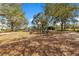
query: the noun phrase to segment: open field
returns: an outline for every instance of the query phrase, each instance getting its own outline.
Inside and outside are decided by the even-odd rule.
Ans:
[[[59,32],[55,33],[57,32],[54,33],[54,32],[47,36],[35,34],[30,34],[26,32],[12,32],[8,33],[4,33],[0,34],[0,43],[1,41],[0,48],[0,55],[3,56],[1,55],[8,56],[6,55],[13,56],[18,56],[22,55],[26,56],[24,55],[28,56],[26,55],[32,56],[30,55],[37,56],[37,55],[44,56],[60,56],[64,55],[67,56],[65,55],[69,56],[74,55],[78,55],[79,57],[79,33],[73,32]]]

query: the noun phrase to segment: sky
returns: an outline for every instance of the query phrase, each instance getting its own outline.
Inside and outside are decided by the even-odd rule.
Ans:
[[[43,8],[41,8],[45,5],[42,3],[25,3],[21,5],[22,10],[24,13],[26,20],[27,18],[29,22],[29,26],[33,25],[32,24],[31,21],[33,20],[33,16],[38,13],[43,11]]]

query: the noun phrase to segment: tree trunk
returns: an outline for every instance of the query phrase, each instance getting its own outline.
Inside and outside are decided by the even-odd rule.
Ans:
[[[73,31],[75,31],[75,23],[73,26]]]
[[[64,22],[64,30],[66,30],[66,22]]]
[[[13,31],[14,27],[13,22],[11,22],[11,31]]]
[[[64,23],[65,22],[61,21],[61,31],[65,30],[64,29]]]

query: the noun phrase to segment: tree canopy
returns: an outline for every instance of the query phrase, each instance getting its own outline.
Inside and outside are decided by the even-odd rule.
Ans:
[[[1,6],[0,11],[4,13],[6,18],[7,18],[9,23],[10,23],[12,31],[13,31],[14,27],[16,27],[26,24],[24,23],[28,24],[26,19],[25,19],[23,11],[21,9],[21,4],[19,4],[13,3],[15,4],[8,3],[10,4],[6,3],[2,3],[4,4],[0,4],[0,8]]]
[[[79,8],[78,6],[72,4],[62,3],[57,3],[53,4],[46,4],[46,5],[44,9],[46,11],[44,11],[46,15],[51,16],[55,19],[51,19],[54,20],[55,20],[55,22],[61,21],[59,22],[61,22],[61,30],[63,30],[65,28],[63,27],[66,22],[67,19],[72,17],[76,17],[75,10],[76,12]]]

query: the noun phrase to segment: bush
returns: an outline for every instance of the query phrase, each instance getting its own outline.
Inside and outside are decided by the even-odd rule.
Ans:
[[[46,28],[49,30],[55,30],[55,27],[50,26]]]

